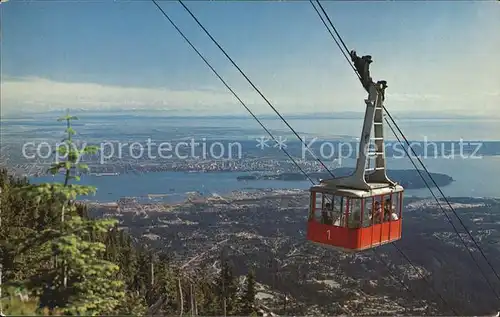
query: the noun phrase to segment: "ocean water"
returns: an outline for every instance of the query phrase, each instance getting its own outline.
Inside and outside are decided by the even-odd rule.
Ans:
[[[223,195],[235,190],[265,189],[270,188],[295,189],[306,189],[310,187],[311,183],[307,181],[279,181],[269,180],[239,181],[235,178],[246,173],[230,172],[200,173],[174,172],[159,172],[139,175],[133,174],[123,174],[116,176],[86,176],[81,178],[81,184],[91,185],[97,187],[96,195],[87,199],[105,202],[115,201],[121,197],[140,196],[146,196],[150,194],[168,194],[166,201],[174,202],[184,200],[186,192],[200,192],[206,195],[217,194]],[[423,161],[429,171],[442,173],[452,176],[456,181],[441,188],[445,196],[460,197],[500,197],[500,157],[484,157],[480,159],[454,159],[430,158]],[[388,159],[388,167],[392,169],[400,169],[413,168],[408,159]],[[428,189],[406,190],[406,196],[430,197],[431,195]],[[34,183],[60,181],[61,177],[46,176],[32,179]],[[349,162],[343,162],[347,166],[353,166],[354,160]],[[439,192],[434,188],[436,196],[440,196]]]
[[[174,118],[159,114],[155,117],[79,115],[80,120],[75,122],[75,128],[78,132],[77,139],[89,142],[108,140],[146,141],[149,137],[154,141],[195,138],[244,140],[264,136],[266,132],[251,118]],[[113,201],[126,196],[144,196],[148,194],[171,194],[172,199],[183,197],[182,193],[193,191],[222,194],[248,188],[308,188],[311,184],[307,182],[277,181],[237,181],[236,177],[242,173],[200,173],[162,172],[139,175],[129,174],[102,177],[90,176],[82,177],[82,183],[96,186],[99,190],[93,199],[101,201]],[[453,177],[456,181],[442,189],[446,196],[500,197],[500,158],[491,156],[478,159],[457,157],[453,159],[429,158],[424,160],[425,164],[431,172],[445,173]],[[476,119],[472,120],[448,119],[395,119],[409,140],[500,140],[500,120]],[[289,120],[290,125],[301,135],[309,137],[314,136],[325,138],[350,137],[359,137],[362,121],[361,115],[359,119],[336,119],[328,118],[298,119],[294,118]],[[24,140],[59,138],[63,134],[64,126],[53,118],[47,117],[42,120],[36,119],[2,120],[2,139],[22,142]],[[286,125],[278,119],[262,119],[263,124],[273,131],[276,137],[285,136],[295,140]],[[388,159],[388,169],[404,169],[413,168],[408,158]],[[408,194],[426,197],[431,195],[427,189],[408,190]],[[55,181],[52,176],[31,179],[35,182]],[[353,166],[355,161],[344,159],[341,166]],[[386,139],[393,140],[392,134],[386,127]]]
[[[75,121],[74,126],[79,134],[79,138],[86,141],[122,139],[138,141],[143,141],[149,138],[160,141],[191,138],[223,139],[244,140],[268,135],[253,118],[171,118],[163,116],[153,117],[89,117],[82,116],[79,121]],[[470,120],[448,119],[396,119],[396,121],[409,140],[484,140],[500,140],[500,119],[480,119]],[[314,136],[328,139],[340,136],[355,138],[360,136],[362,125],[362,116],[358,119],[334,119],[330,118],[300,119],[288,119],[289,124],[302,136]],[[63,134],[64,126],[59,122],[45,117],[41,122],[30,120],[2,120],[1,132],[3,138],[29,139],[34,138],[59,138],[58,134]],[[291,130],[279,119],[267,119],[262,119],[262,123],[277,136],[292,136]],[[386,126],[386,138],[390,140],[395,138]]]

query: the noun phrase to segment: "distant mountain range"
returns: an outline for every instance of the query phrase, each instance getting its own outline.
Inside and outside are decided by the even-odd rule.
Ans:
[[[137,118],[135,119],[152,117],[156,118],[161,117],[183,119],[194,119],[198,118],[209,119],[252,119],[249,115],[244,114],[232,115],[202,115],[198,114],[194,115],[184,111],[160,109],[119,109],[112,111],[97,111],[94,109],[83,109],[70,109],[71,113],[79,115],[86,118],[90,118],[94,117],[101,118],[108,116],[115,118]],[[463,115],[452,113],[422,112],[396,112],[391,115],[398,119],[424,119],[433,120],[442,119],[465,120],[500,119],[498,117],[471,115]],[[309,120],[322,119],[358,119],[363,118],[364,112],[345,111],[341,112],[313,113],[281,113],[287,119],[305,119]],[[54,110],[41,113],[33,112],[26,112],[14,114],[6,114],[2,119],[8,119],[33,118],[33,116],[42,117],[51,117],[61,115],[65,110]],[[267,113],[265,114],[257,114],[260,119],[272,119],[281,120],[274,114]]]

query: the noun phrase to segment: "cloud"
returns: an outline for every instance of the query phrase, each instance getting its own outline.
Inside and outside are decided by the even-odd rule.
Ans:
[[[213,114],[246,114],[246,111],[235,97],[218,81],[214,79],[214,86],[219,84],[220,88],[208,87],[204,86],[196,89],[176,90],[165,88],[151,88],[118,86],[93,83],[83,83],[61,82],[38,77],[12,78],[4,77],[1,86],[2,113],[6,114],[24,112],[40,112],[66,109],[105,110],[124,110],[151,109],[189,113],[190,112]],[[256,76],[256,83],[264,83],[259,86],[266,97],[280,112],[286,113],[331,111],[335,107],[341,107],[334,110],[351,109],[349,98],[357,98],[352,94],[348,95],[345,90],[339,90],[332,95],[333,90],[324,84],[314,87],[309,85],[312,81],[305,77],[306,72],[301,72],[300,80],[294,81],[287,80],[291,74],[286,72],[273,81],[261,80],[260,76]],[[273,112],[266,102],[240,78],[227,78],[233,89],[248,107],[256,114],[268,114]],[[357,99],[363,98],[358,91]],[[358,86],[354,91],[360,90]]]
[[[174,111],[178,113],[215,114],[241,114],[246,112],[237,99],[223,86],[219,89],[207,87],[185,90],[176,90],[165,88],[151,88],[104,85],[96,83],[82,83],[60,82],[38,77],[14,78],[6,77],[1,84],[1,90],[2,114],[22,113],[31,113],[66,109],[97,110],[157,110]],[[267,94],[266,98],[285,112],[304,109],[303,105],[310,106],[306,108],[314,111],[314,107],[310,107],[311,103],[310,96],[283,92],[278,90],[278,95]],[[262,98],[252,90],[247,89],[243,84],[240,88],[233,88],[246,105],[256,114],[265,114],[273,112]],[[321,104],[321,97],[314,101]]]
[[[99,109],[145,109],[152,108],[157,109],[190,111],[195,110],[223,110],[234,103],[232,96],[224,91],[204,89],[187,91],[156,88],[127,87],[104,85],[93,83],[73,83],[59,82],[41,78],[31,77],[33,78],[22,78],[18,80],[6,80],[2,82],[2,111],[15,112],[20,110],[25,112],[55,110],[68,108]]]
[[[498,10],[493,9],[493,4],[472,5],[463,18],[457,20],[452,14],[440,11],[420,25],[423,20],[417,16],[412,20],[408,13],[408,23],[397,32],[371,32],[368,42],[354,32],[348,39],[359,48],[359,53],[373,54],[372,74],[374,78],[387,80],[389,84],[387,95],[387,107],[399,112],[422,112],[437,111],[470,115],[484,114],[496,116],[500,94],[499,81],[500,61],[497,57],[500,47]],[[78,71],[66,71],[66,64],[83,64],[78,55],[58,60],[57,65],[46,65],[55,71],[41,72],[33,67],[46,61],[36,55],[33,62],[23,63],[19,56],[13,53],[10,57],[13,66],[10,72],[37,75],[29,78],[2,78],[1,89],[2,113],[55,110],[68,108],[120,110],[135,109],[159,109],[212,114],[246,114],[245,110],[226,88],[213,76],[213,81],[202,76],[211,72],[203,66],[204,70],[187,68],[181,81],[172,75],[169,79],[151,78],[147,70],[140,76],[131,67],[129,72],[107,73],[106,67],[99,69],[89,77],[81,76]],[[233,56],[251,79],[281,113],[303,113],[349,111],[363,111],[366,94],[338,50],[315,18],[310,32],[321,31],[323,35],[293,44],[281,45],[277,37],[275,46],[251,48],[259,43],[242,42],[242,52],[246,44],[252,53]],[[256,113],[272,113],[271,109],[232,66],[216,68],[250,108]],[[121,86],[116,84],[124,78],[146,85],[142,80],[162,84],[175,79],[176,87],[184,84],[180,89],[166,88]],[[350,20],[355,31],[367,29],[371,21]],[[176,64],[178,51],[172,50],[171,60]],[[104,77],[115,85],[96,82]],[[63,52],[63,48],[53,47],[52,53]],[[399,25],[401,19],[393,18],[393,25]],[[72,78],[74,82],[64,82],[63,78]],[[86,82],[79,78],[98,78]],[[117,58],[115,62],[121,65],[121,59]],[[150,46],[141,46],[150,51]],[[22,46],[24,42],[13,43]]]
[[[36,77],[26,78],[6,78],[1,84],[1,93],[2,114],[11,114],[62,110],[67,108],[85,110],[154,110],[174,111],[180,114],[229,114],[234,115],[247,114],[245,110],[228,90],[223,87],[220,89],[209,87],[187,90],[175,90],[164,88],[150,88],[104,85],[96,83],[79,83],[59,82]],[[363,111],[362,99],[366,95],[355,80],[343,80],[318,71],[314,80],[313,72],[301,72],[299,77],[290,76],[296,71],[290,70],[271,80],[256,77],[256,81],[264,84],[259,86],[264,94],[281,113],[303,113],[353,111]],[[387,91],[388,106],[398,112],[422,112],[437,111],[454,113],[458,110],[467,110],[463,115],[488,115],[497,116],[493,110],[497,107],[499,92],[494,90],[486,91],[468,90],[449,91],[442,85],[442,94],[407,88]],[[241,83],[233,88],[252,111],[257,114],[274,113],[258,94],[248,89]],[[316,86],[318,79],[321,84]]]

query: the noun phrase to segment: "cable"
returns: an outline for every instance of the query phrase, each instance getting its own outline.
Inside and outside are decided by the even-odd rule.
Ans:
[[[326,23],[326,22],[323,17],[314,4],[313,0],[309,0],[311,4],[315,11],[318,15],[325,27],[339,48],[341,52],[348,62],[351,67],[354,71],[358,78],[361,80],[361,76],[360,76],[355,68],[351,63],[351,62],[349,58],[344,51],[341,45],[337,40],[330,29]],[[347,52],[349,52],[349,51],[345,45],[345,44],[340,37],[340,39]],[[325,12],[323,8],[319,2],[318,3],[323,11],[324,12]],[[335,33],[336,31],[334,27]],[[327,17],[329,20],[328,16]]]
[[[316,2],[319,6],[329,22],[329,23],[332,27],[334,31],[338,37],[343,46],[347,53],[349,53],[349,50],[346,45],[342,39],[342,38],[338,32],[337,31],[329,17],[329,16],[319,1],[320,0],[316,0]]]
[[[303,143],[305,144],[295,131],[286,121],[281,115],[270,103],[258,89],[243,72],[225,52],[222,48],[191,12],[180,0],[179,1],[188,12],[198,24],[226,56],[261,96],[272,108]],[[203,60],[223,83],[244,106],[252,115],[260,124],[260,122],[244,104],[224,80],[218,74],[213,68],[210,64],[175,24],[161,7],[157,4],[155,0],[152,0],[153,2],[174,27]],[[333,175],[320,159],[316,157],[316,158],[325,168],[330,174],[334,177]],[[301,168],[299,167],[302,173],[307,176],[309,180],[313,185],[315,184]],[[261,125],[266,131],[268,131],[262,123]],[[396,279],[394,275],[391,275],[392,278]],[[376,250],[371,250],[376,254]],[[399,279],[398,282],[402,283]],[[268,132],[272,136],[273,135]]]
[[[382,258],[376,251],[375,253],[375,249],[371,249],[380,262],[382,262],[386,267],[388,271],[394,279],[396,281],[402,285],[412,296],[415,300],[416,299],[418,298],[414,292],[405,284],[403,279],[397,279],[394,272],[390,267],[389,263]],[[416,272],[431,288],[440,298],[443,303],[452,311],[454,315],[458,316],[459,315],[451,305],[441,296],[429,282],[425,280],[425,276],[424,278],[417,269],[406,256],[404,256],[406,260],[410,263]],[[395,244],[391,242],[391,244],[399,250]]]
[[[466,249],[490,288],[499,301],[500,297],[490,282],[488,278],[468,247],[450,218],[441,205],[439,199],[434,194],[431,188],[411,158],[407,152],[407,154],[415,168],[440,207],[441,209],[452,226],[457,235],[464,245]],[[477,243],[463,223],[437,184],[433,179],[431,174],[430,174],[425,166],[417,156],[420,163],[424,168],[430,178],[438,189],[450,208],[458,219],[481,253],[488,264],[499,280],[500,278],[487,258],[481,248]],[[328,15],[321,5],[318,0],[316,0],[337,35],[347,51],[349,51],[341,37],[336,30]],[[416,154],[406,138],[395,122],[390,114],[383,105],[384,110],[388,115],[395,126],[403,137],[415,156]],[[395,136],[402,146],[402,143],[387,119],[385,118],[387,123]],[[322,18],[321,19],[329,31],[332,37],[339,47],[338,42],[333,35]],[[360,75],[353,66],[356,75],[360,78]],[[345,55],[342,49],[341,50],[345,57]],[[352,63],[348,60],[349,64]]]
[[[152,0],[153,2],[165,17],[172,25],[183,38],[191,47],[205,63],[224,85],[250,114],[260,125],[268,134],[274,141],[278,143],[277,139],[274,136],[264,125],[254,114],[239,97],[234,91],[227,83],[218,73],[207,60],[194,45],[184,34],[167,14],[159,5],[156,0]],[[297,167],[310,181],[314,183],[307,173],[306,173],[289,153],[282,147],[280,147],[283,151],[292,161]]]
[[[409,147],[420,163],[435,186],[441,194],[454,214],[462,225],[473,242],[500,282],[500,277],[492,265],[489,261],[479,245],[476,241],[463,222],[449,202],[448,200],[423,163],[410,145],[404,134],[399,127],[384,105],[383,108]],[[452,226],[458,236],[473,260],[497,298],[500,300],[500,297],[489,281],[489,280],[470,250],[450,218],[440,203],[439,199],[435,195],[420,171],[414,163],[411,157],[405,149],[407,155],[427,187]],[[328,15],[319,2],[319,0],[315,0],[318,4],[327,18],[331,26],[334,30],[347,52],[349,51],[347,47],[339,34],[336,30]],[[395,136],[403,147],[402,143],[394,130],[385,117],[386,124],[387,123]],[[329,31],[330,33],[339,47],[338,42],[333,35],[330,30]],[[353,66],[356,75],[360,78],[360,75]],[[328,29],[328,28],[322,18],[322,21]],[[345,55],[342,49],[341,50],[345,57]],[[352,63],[348,60],[349,64]]]
[[[495,274],[498,280],[500,281],[500,275],[496,271],[493,266],[488,260],[481,248],[476,241],[470,232],[456,212],[438,185],[435,181],[431,174],[423,163],[420,158],[415,152],[411,146],[409,142],[385,106],[383,106],[384,110],[387,114],[395,126],[398,131],[404,139],[406,144],[408,145],[412,152],[426,172],[429,178],[440,193],[463,227],[466,231],[468,235],[474,243],[492,270]],[[347,52],[349,51],[347,47],[339,34],[330,19],[328,15],[322,6],[319,0],[315,0],[318,4],[327,18],[330,24],[339,38],[344,47]],[[327,26],[324,20],[320,14],[321,21],[324,23],[335,42],[340,48],[340,46],[337,40]],[[349,63],[355,72],[355,73],[359,78],[360,75],[357,71],[352,65],[350,61],[348,60]],[[393,134],[397,137],[395,130],[391,128]],[[342,54],[346,56],[345,52],[341,49]],[[428,189],[432,191],[429,185],[427,185]],[[318,14],[319,14],[318,10],[313,6]],[[386,118],[386,121],[390,127],[390,125]],[[420,172],[420,176],[424,179],[422,175]],[[407,152],[408,157],[411,158]],[[414,165],[417,170],[419,169]],[[439,200],[433,195],[437,199],[439,204]],[[313,4],[311,0],[309,1]]]
[[[228,59],[238,70],[249,83],[259,94],[268,104],[274,111],[286,124],[290,129],[298,138],[303,144],[305,144],[300,137],[295,131],[281,115],[265,97],[246,75],[231,58],[225,51],[221,46],[213,37],[208,31],[194,15],[184,4],[181,0],[178,0],[184,8],[209,37]],[[329,170],[319,158],[315,157],[326,170],[334,177],[332,173]],[[394,279],[401,283],[401,281],[396,279],[395,275],[391,275]],[[311,180],[310,180],[313,185],[316,184]],[[372,251],[376,254],[376,250]]]
[[[343,48],[331,31],[323,17],[314,4],[312,0],[309,0],[316,13],[317,13],[323,24],[339,48],[342,54],[345,58],[359,80],[362,85],[363,85],[363,81],[361,76],[356,69],[352,63],[350,58],[346,55],[350,53],[346,45],[342,39],[334,26],[325,10],[319,1],[317,0],[316,1],[318,4],[333,28],[334,31],[337,35],[343,46]]]
[[[419,156],[417,156],[406,137],[398,126],[393,118],[384,106],[385,111],[401,135],[412,152],[426,172],[429,178],[440,193],[443,197],[448,206],[457,218],[464,229],[484,259],[496,276],[500,282],[500,277],[489,260],[487,258],[484,252],[463,222],[460,216],[456,212],[449,201],[440,188],[426,167],[421,160]],[[444,213],[444,210],[439,203],[439,201],[435,196],[435,198],[443,211]],[[498,295],[496,296],[500,299]]]
[[[462,236],[460,234],[457,228],[448,214],[444,209],[439,203],[439,199],[435,195],[427,181],[422,174],[422,173],[418,168],[411,157],[393,128],[387,118],[385,118],[387,124],[393,133],[399,143],[403,148],[405,154],[409,157],[410,161],[419,175],[422,179],[427,188],[429,188],[430,192],[433,197],[438,203],[438,205],[459,238],[467,251],[471,257],[473,261],[488,285],[493,292],[496,297],[500,300],[499,296],[492,284],[491,284],[484,271],[479,264],[473,255],[471,250],[470,250]]]
[[[375,249],[370,249],[379,260],[381,262],[385,265],[386,265],[387,269],[391,275],[391,276],[395,276],[394,271],[390,268],[389,263],[384,260],[383,259],[376,251],[375,253]],[[416,299],[417,298],[415,294],[411,290],[404,282],[403,280],[395,279],[398,282]]]
[[[436,293],[444,304],[452,311],[455,316],[459,316],[458,312],[446,301],[443,297],[425,277],[419,271],[413,264],[406,254],[394,243],[390,243],[399,253],[412,267],[415,271],[426,283],[426,284],[430,286],[434,293]]]
[[[221,51],[226,57],[254,89],[265,101],[280,118],[295,135],[308,150],[313,157],[328,171],[332,178],[336,177],[317,156],[311,151],[307,145],[298,134],[291,126],[287,121],[276,109],[271,103],[263,94],[253,83],[241,69],[226,52],[221,46],[201,23],[185,4],[181,0],[177,0],[189,14],[212,41]]]

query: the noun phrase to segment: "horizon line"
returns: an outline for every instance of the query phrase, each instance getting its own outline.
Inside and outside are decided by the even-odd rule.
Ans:
[[[125,117],[132,118],[150,118],[193,119],[253,119],[251,116],[243,114],[211,114],[203,115],[199,114],[191,115],[184,111],[180,112],[174,110],[154,109],[132,109],[100,110],[74,109],[69,109],[70,113],[79,114],[85,117],[101,116],[121,118]],[[448,113],[416,112],[403,111],[392,114],[400,119],[426,119],[435,120],[444,119],[467,120],[481,119],[500,120],[500,117],[493,117],[490,115],[464,115]],[[343,119],[362,119],[364,116],[364,111],[334,111],[330,112],[282,113],[280,114],[289,119],[309,119],[313,120],[324,119],[342,120]],[[60,114],[66,111],[61,109],[41,112],[3,113],[1,117],[2,120],[15,119],[36,119],[37,116],[45,117],[54,114]],[[260,119],[280,119],[277,115],[270,113],[256,114]],[[158,113],[163,111],[163,115]],[[114,112],[119,110],[121,113]]]

